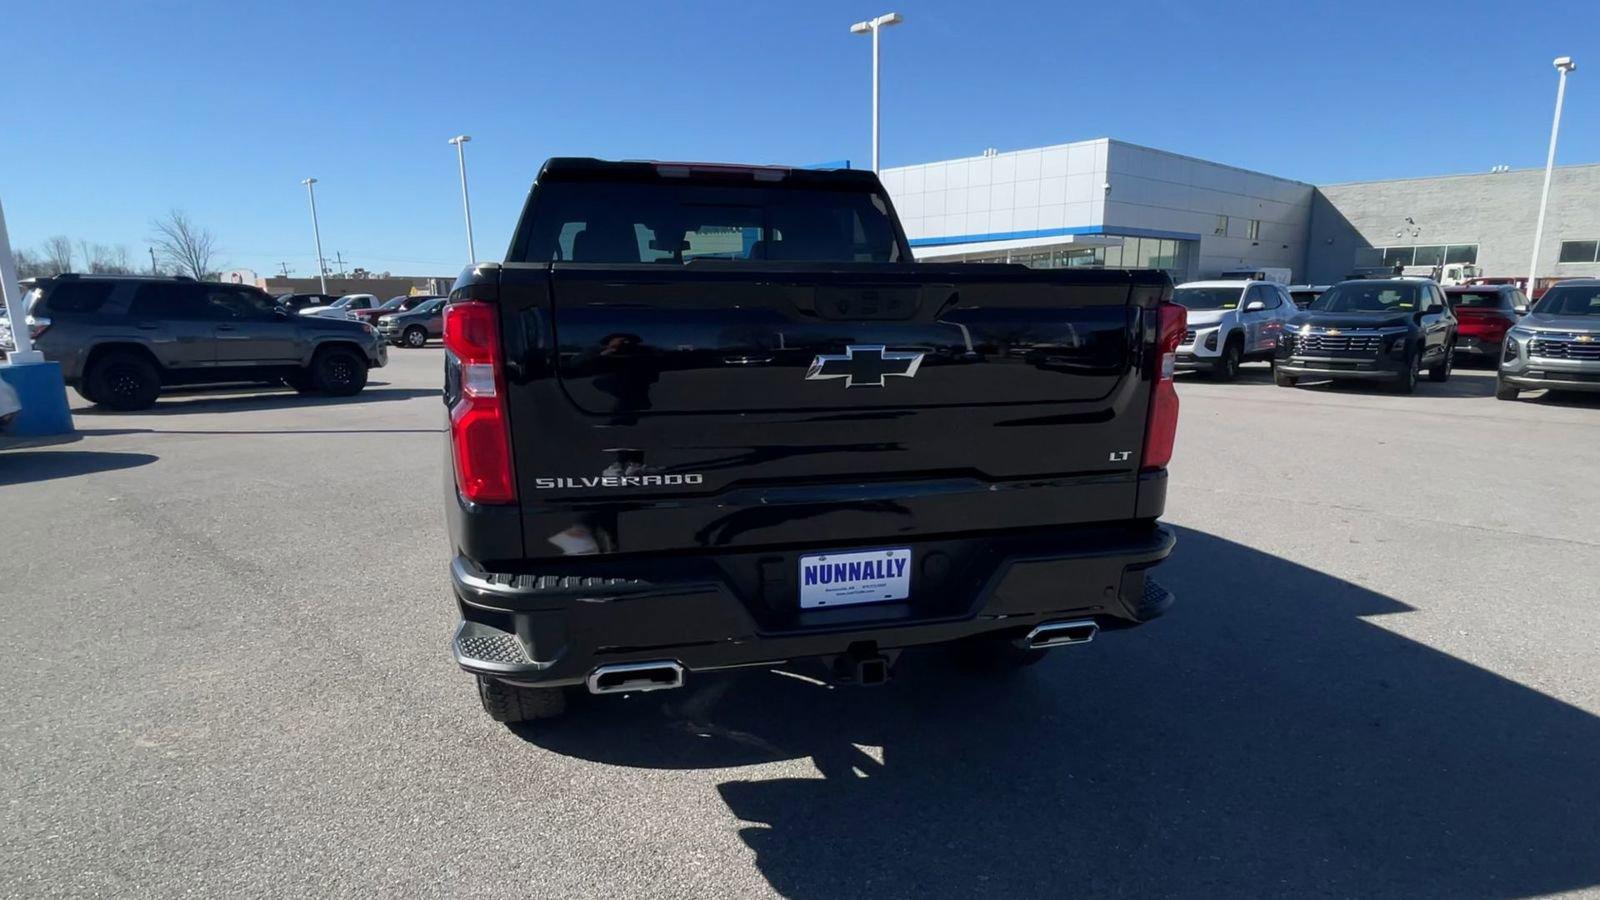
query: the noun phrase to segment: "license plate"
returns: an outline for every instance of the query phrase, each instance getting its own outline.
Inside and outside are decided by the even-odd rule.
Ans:
[[[800,606],[804,609],[894,601],[909,598],[911,550],[907,548],[855,552],[820,554],[801,556],[799,564]]]

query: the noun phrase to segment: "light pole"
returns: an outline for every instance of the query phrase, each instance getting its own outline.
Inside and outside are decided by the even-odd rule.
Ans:
[[[1577,67],[1571,57],[1563,56],[1553,60],[1553,65],[1559,71],[1554,117],[1549,141],[1548,152],[1538,214],[1526,293],[1531,302],[1535,292],[1539,252],[1542,242],[1542,235],[1556,152],[1567,75]]]
[[[306,178],[301,182],[307,187],[313,224],[320,287],[323,294],[327,294],[326,279],[326,268],[320,241],[320,234],[313,186],[317,182],[317,178]]]
[[[30,328],[27,322],[27,312],[22,303],[22,298],[5,222],[3,209],[0,209],[0,298],[4,303],[12,335],[13,349],[6,358],[11,364],[40,363],[44,361],[42,354],[33,349]]]
[[[881,28],[898,24],[904,21],[902,16],[897,13],[888,13],[869,20],[856,23],[850,27],[851,33],[858,34],[870,33],[872,38],[872,168],[875,173],[879,168],[879,35]]]
[[[468,265],[475,263],[476,258],[470,209],[470,204],[464,158],[464,144],[470,141],[471,137],[463,134],[452,138],[448,142],[456,147],[458,154],[458,161],[465,218],[467,242],[469,253]]]

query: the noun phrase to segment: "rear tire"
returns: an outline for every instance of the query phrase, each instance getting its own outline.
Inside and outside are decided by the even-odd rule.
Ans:
[[[310,367],[310,382],[317,390],[332,396],[351,396],[357,394],[365,387],[368,376],[367,360],[352,349],[337,346],[319,350]]]
[[[1520,392],[1520,388],[1514,385],[1505,382],[1497,377],[1495,395],[1496,399],[1507,401],[1514,401],[1518,399]]]
[[[1429,369],[1429,379],[1434,382],[1447,382],[1453,369],[1454,347],[1453,342],[1446,347],[1443,360]]]
[[[479,698],[485,712],[495,721],[510,724],[558,717],[564,713],[566,708],[566,691],[559,687],[534,688],[508,684],[482,675],[477,675],[477,686]]]
[[[1047,654],[1049,650],[1018,647],[1013,641],[1013,636],[979,636],[956,641],[946,646],[950,660],[958,667],[972,672],[996,673],[1020,669],[1039,663]]]
[[[132,351],[111,351],[97,358],[85,379],[87,390],[84,395],[99,405],[118,411],[133,411],[147,409],[154,405],[161,389],[160,371],[146,355]]]
[[[1273,374],[1275,385],[1282,387],[1296,387],[1299,377],[1275,370]]]
[[[406,347],[416,349],[425,347],[428,337],[425,327],[413,325],[407,328],[403,333],[403,342]]]

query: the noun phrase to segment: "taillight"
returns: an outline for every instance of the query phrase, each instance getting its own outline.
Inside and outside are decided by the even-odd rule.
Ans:
[[[504,391],[496,306],[472,300],[447,306],[443,318],[444,345],[460,371],[460,392],[450,412],[452,446],[458,491],[469,501],[486,504],[507,503],[516,501]]]
[[[1156,348],[1156,369],[1141,465],[1142,470],[1160,469],[1168,464],[1172,456],[1179,410],[1179,402],[1174,383],[1175,358],[1186,328],[1186,308],[1174,303],[1164,302],[1157,307],[1158,317]]]

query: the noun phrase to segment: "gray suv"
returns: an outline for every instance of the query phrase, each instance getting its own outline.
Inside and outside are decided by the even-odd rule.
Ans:
[[[301,392],[350,396],[364,389],[369,369],[387,363],[387,348],[370,325],[345,320],[312,318],[290,314],[258,287],[166,277],[63,275],[40,281],[26,299],[29,323],[37,348],[50,360],[60,363],[65,381],[91,402],[114,409],[133,410],[151,407],[164,386],[227,383],[287,384]]]
[[[443,337],[442,318],[447,299],[442,297],[427,300],[409,310],[385,314],[378,317],[376,326],[381,337],[393,344],[411,348],[423,348],[431,337]]]
[[[1600,279],[1573,279],[1550,287],[1529,313],[1507,331],[1497,379],[1497,399],[1515,400],[1521,390],[1549,389],[1575,391],[1600,392]]]

